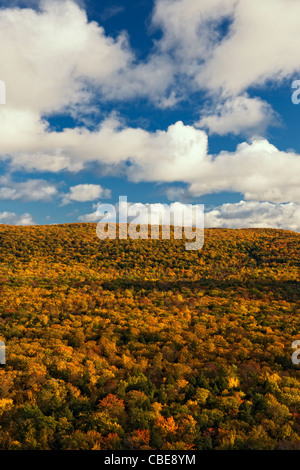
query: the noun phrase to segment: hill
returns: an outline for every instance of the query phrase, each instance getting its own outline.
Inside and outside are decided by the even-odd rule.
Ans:
[[[205,231],[205,244],[201,251],[185,251],[183,240],[99,240],[96,236],[96,224],[67,224],[63,225],[26,227],[0,226],[0,338],[6,344],[7,364],[0,369],[0,449],[263,449],[298,448],[300,439],[300,398],[299,367],[291,362],[292,343],[299,338],[300,289],[299,285],[300,235],[294,232],[266,229],[209,229]]]

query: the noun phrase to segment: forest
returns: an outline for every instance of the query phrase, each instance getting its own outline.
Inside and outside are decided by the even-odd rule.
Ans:
[[[185,240],[98,240],[94,223],[84,223],[27,227],[0,225],[0,339],[6,344],[6,364],[0,367],[0,450],[149,450],[246,450],[300,449],[300,366],[292,362],[292,343],[300,338],[300,286],[299,282],[300,233],[271,229],[206,229],[203,250],[185,251]]]

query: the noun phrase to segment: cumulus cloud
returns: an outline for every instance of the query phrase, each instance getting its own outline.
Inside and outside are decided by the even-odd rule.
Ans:
[[[212,108],[207,110],[207,115],[204,111],[199,121],[195,123],[196,127],[208,129],[210,134],[214,134],[225,135],[230,133],[236,135],[244,133],[249,136],[264,134],[266,130],[271,124],[275,125],[280,121],[273,109],[267,102],[263,101],[259,98],[251,98],[246,95],[242,95],[228,99],[224,102],[219,102]]]
[[[280,83],[285,79],[289,79],[300,70],[300,53],[297,45],[300,39],[298,20],[300,13],[300,3],[296,0],[203,0],[199,2],[192,0],[157,0],[153,16],[153,24],[162,31],[162,39],[156,44],[160,53],[173,57],[176,73],[180,78],[179,84],[184,83],[187,90],[205,90],[213,100],[213,104],[201,118],[198,124],[207,128],[212,133],[223,135],[227,133],[237,134],[241,132],[254,135],[263,135],[267,127],[276,122],[274,112],[269,104],[263,102],[258,98],[249,99],[245,94],[250,87],[265,86],[270,83]],[[214,112],[217,102],[217,113]]]
[[[109,83],[111,77],[127,64],[131,57],[127,49],[126,38],[120,35],[115,41],[105,35],[103,28],[95,23],[88,23],[85,12],[74,2],[66,1],[47,0],[41,3],[42,13],[29,9],[4,9],[0,11],[0,38],[2,46],[0,51],[1,71],[3,79],[9,86],[7,101],[12,109],[29,110],[40,113],[50,113],[88,101],[91,96],[85,85],[85,80],[95,81],[99,84]]]
[[[105,34],[103,27],[95,22],[89,22],[86,13],[76,2],[69,0],[45,0],[40,3],[40,12],[33,9],[4,8],[0,11],[1,77],[9,85],[7,94],[8,107],[21,128],[31,124],[41,131],[46,130],[45,122],[41,122],[41,117],[62,110],[77,113],[89,107],[96,91],[101,93],[101,100],[122,100],[145,95],[162,108],[173,106],[180,101],[185,93],[201,89],[222,93],[230,99],[216,115],[202,116],[203,124],[215,132],[237,132],[242,125],[236,122],[236,116],[239,111],[245,116],[246,108],[250,116],[250,129],[261,126],[261,131],[273,121],[271,107],[257,98],[252,101],[242,93],[251,86],[288,77],[299,69],[300,57],[297,48],[299,4],[294,0],[206,0],[199,2],[192,0],[157,0],[153,16],[153,25],[162,29],[162,38],[156,42],[156,47],[144,61],[138,61],[130,48],[126,34],[122,33],[115,39]],[[226,21],[228,32],[224,33]],[[22,82],[20,87],[20,70]]]
[[[181,182],[186,184],[185,196],[195,197],[216,192],[229,191],[241,193],[246,203],[257,204],[261,201],[269,201],[270,206],[259,206],[281,213],[284,221],[288,202],[300,203],[299,183],[300,157],[297,153],[281,151],[266,140],[255,138],[238,146],[235,152],[222,152],[217,155],[209,155],[206,129],[212,134],[245,133],[247,137],[264,133],[267,127],[276,123],[277,116],[268,103],[247,94],[247,88],[287,78],[300,68],[300,54],[297,46],[300,33],[298,23],[300,4],[294,0],[157,0],[152,24],[162,29],[162,38],[156,41],[155,47],[145,60],[138,62],[124,33],[115,38],[109,37],[98,23],[89,21],[84,10],[74,1],[45,0],[40,3],[38,12],[32,9],[6,8],[0,9],[0,43],[1,79],[7,83],[7,104],[0,108],[0,159],[8,164],[11,171],[19,170],[57,173],[65,170],[77,172],[95,165],[107,173],[126,176],[130,181]],[[75,116],[89,111],[96,95],[102,101],[127,100],[144,96],[161,108],[172,107],[189,93],[205,90],[213,108],[204,107],[199,120],[194,126],[188,126],[179,121],[165,129],[152,132],[139,128],[128,127],[116,117],[107,118],[93,130],[83,127],[52,131],[47,120],[51,114],[65,112]],[[58,195],[56,186],[40,179],[19,183],[1,179],[0,199],[49,200]],[[100,185],[79,185],[70,188],[70,192],[63,196],[63,203],[97,200],[106,193]],[[216,221],[225,219],[225,209],[217,208]],[[95,221],[93,213],[81,217]],[[5,213],[7,217],[32,217]],[[176,195],[170,188],[168,195],[171,199]]]
[[[126,174],[134,181],[151,180],[174,181],[188,178],[189,173],[204,159],[207,149],[207,137],[206,133],[191,126],[186,126],[180,121],[168,127],[167,131],[161,130],[151,132],[138,128],[123,127],[119,121],[112,118],[102,122],[98,129],[91,131],[82,128],[66,129],[62,132],[43,132],[40,126],[34,133],[34,126],[27,122],[29,128],[27,133],[22,132],[17,142],[9,136],[6,127],[0,128],[0,148],[5,149],[2,158],[10,163],[12,169],[19,169],[57,172],[66,169],[70,171],[78,171],[84,168],[88,163],[93,162],[110,167],[117,171],[119,165],[130,160],[133,167],[126,166]]]
[[[169,201],[172,201],[179,200],[182,202],[188,202],[191,200],[191,196],[187,188],[184,188],[176,186],[171,186],[167,188],[166,187],[165,192],[166,196]]]
[[[13,181],[7,176],[2,176],[0,179],[0,200],[12,200],[35,201],[43,201],[47,202],[52,200],[54,196],[58,195],[58,190],[56,185],[52,184],[45,180],[41,179],[32,179],[22,182],[17,182]]]
[[[96,92],[101,93],[102,99],[124,99],[140,96],[150,96],[158,101],[160,97],[164,97],[172,76],[167,60],[161,60],[159,56],[149,56],[149,60],[137,64],[128,42],[127,34],[122,33],[115,39],[105,34],[104,28],[95,22],[89,22],[85,12],[76,2],[69,0],[43,0],[40,4],[40,11],[29,9],[8,8],[0,10],[0,43],[1,79],[8,83],[7,100],[10,110],[34,113],[35,117],[65,110],[75,113],[87,108]]]
[[[107,216],[106,222],[118,222],[120,212],[124,213],[128,212],[128,222],[133,221],[137,216],[136,223],[157,225],[163,223],[181,226],[183,213],[187,209],[185,222],[185,226],[195,226],[196,222],[198,227],[213,228],[273,228],[289,230],[300,232],[300,204],[291,203],[283,204],[276,204],[268,202],[250,201],[242,201],[238,203],[223,204],[211,210],[205,212],[203,221],[202,208],[198,214],[197,219],[195,209],[191,215],[188,209],[188,205],[178,202],[173,203],[169,205],[163,204],[145,204],[137,203],[133,204],[125,202],[121,203],[120,207],[117,205],[109,210],[110,205],[106,206]],[[103,212],[100,211],[100,205],[94,205],[94,212],[79,216],[78,220],[82,222],[97,222],[101,221]]]
[[[228,191],[239,192],[244,194],[245,199],[259,201],[269,201],[278,203],[291,202],[300,202],[299,174],[300,168],[300,155],[292,152],[285,152],[281,151],[264,139],[256,139],[250,144],[245,142],[239,145],[235,152],[222,152],[214,158],[210,158],[209,164],[201,168],[197,175],[191,177],[189,190],[194,195],[201,195],[215,192]]]
[[[218,228],[270,228],[285,229],[300,232],[300,205],[295,203],[281,204],[274,204],[267,202],[244,201],[234,204],[224,204],[210,211],[205,214],[205,227]]]
[[[84,214],[78,217],[78,221],[81,222],[99,222],[99,215],[97,211],[87,214]]]
[[[105,222],[121,222],[125,220],[129,223],[148,225],[169,225],[190,227],[195,226],[203,229],[204,223],[204,205],[191,205],[182,203],[177,201],[170,204],[155,203],[151,204],[134,203],[130,203],[124,200],[114,206],[110,204],[94,204],[95,211],[89,214],[79,216],[78,220],[82,222],[100,222],[105,212],[106,213]]]
[[[47,122],[41,118],[60,111],[80,114],[93,106],[92,100],[96,92],[100,94],[102,100],[121,100],[147,96],[160,108],[171,107],[183,99],[185,93],[201,89],[208,89],[218,93],[221,89],[230,95],[223,112],[219,109],[216,118],[210,114],[202,116],[203,124],[214,132],[237,132],[242,126],[240,122],[236,126],[236,115],[239,110],[245,115],[245,108],[250,114],[250,129],[261,126],[261,134],[268,123],[272,123],[272,109],[257,98],[252,101],[239,94],[261,79],[278,79],[277,68],[281,77],[293,73],[284,63],[289,55],[295,71],[299,66],[295,54],[291,60],[292,52],[286,30],[290,25],[290,20],[296,8],[294,0],[287,0],[291,3],[292,9],[285,8],[282,0],[272,0],[272,8],[269,0],[259,1],[257,8],[269,11],[264,17],[264,40],[257,45],[253,33],[260,25],[260,16],[248,15],[248,10],[254,11],[253,2],[234,0],[214,0],[198,2],[191,0],[158,0],[153,16],[153,24],[162,29],[163,34],[155,48],[144,61],[138,61],[130,48],[126,34],[122,33],[115,39],[105,34],[103,27],[95,22],[89,22],[85,11],[74,1],[42,0],[39,11],[32,9],[5,8],[0,11],[1,77],[8,85],[7,98],[8,108],[2,117],[7,129],[12,119],[17,123],[15,134],[28,131],[47,132]],[[283,26],[277,30],[276,43],[285,44],[286,54],[279,54],[267,29],[274,29],[274,16],[279,10],[282,14],[280,18]],[[276,64],[268,71],[258,70],[259,66],[263,69],[266,61],[256,58],[264,47],[269,47],[265,55]],[[231,55],[225,54],[226,60],[238,67],[238,71],[232,74],[232,64],[223,64],[224,56],[218,53],[219,49],[226,46],[230,40]],[[252,75],[244,86],[234,87],[230,80],[236,81],[238,72],[243,76]],[[225,20],[232,21],[229,35],[221,35],[220,30]],[[245,22],[247,34],[242,48],[239,36]],[[256,63],[255,68],[249,57],[249,48]],[[243,62],[238,54],[242,55],[248,67],[241,66]],[[256,76],[252,76],[253,70],[257,70]],[[20,69],[22,82],[20,87]]]
[[[107,122],[94,132],[90,132],[84,127],[73,129],[66,129],[62,132],[51,132],[47,119],[49,115],[62,112],[81,115],[94,108],[93,99],[96,95],[101,100],[119,100],[135,98],[141,96],[150,98],[159,106],[163,108],[176,104],[178,98],[175,92],[167,92],[173,76],[171,61],[159,55],[152,54],[144,61],[137,62],[129,46],[126,34],[122,33],[115,39],[106,35],[103,27],[95,22],[89,22],[85,11],[72,1],[45,0],[40,3],[40,12],[33,9],[5,8],[0,10],[0,50],[1,78],[7,85],[7,105],[0,108],[0,159],[11,162],[12,170],[19,169],[58,172],[64,170],[78,171],[84,168],[86,162],[106,159],[106,146]],[[131,130],[131,134],[142,134],[139,130]],[[92,144],[97,144],[94,151]],[[99,156],[97,146],[100,146]]]
[[[158,0],[155,5],[152,22],[154,26],[161,29],[163,33],[162,39],[158,42],[158,46],[162,52],[167,53],[172,52],[183,61],[182,66],[191,65],[186,71],[187,74],[194,74],[199,65],[199,59],[203,60],[209,56],[211,49],[219,38],[217,28],[223,20],[234,13],[234,0],[202,0],[200,3],[193,0]]]
[[[180,120],[176,123],[168,127],[167,131],[158,131],[154,134],[146,133],[142,136],[144,140],[139,142],[142,146],[136,147],[135,151],[130,153],[132,165],[127,170],[127,174],[130,180],[135,181],[159,181],[163,182],[188,181],[193,173],[198,172],[200,166],[206,166],[207,154],[207,135],[204,131],[196,129],[192,126],[186,126]]]
[[[117,172],[126,160],[132,160],[133,165],[126,170],[131,180],[189,181],[189,175],[201,162],[201,172],[205,170],[207,139],[206,133],[178,122],[167,129],[151,133],[141,129],[123,127],[114,119],[107,119],[93,132],[83,127],[56,132],[51,132],[45,116],[55,112],[80,110],[82,106],[89,105],[96,89],[102,91],[102,99],[123,99],[147,94],[162,107],[173,105],[181,98],[176,89],[166,93],[176,74],[189,74],[195,78],[204,67],[205,71],[216,47],[231,38],[232,34],[224,39],[216,27],[229,17],[235,21],[240,2],[228,0],[214,0],[199,2],[188,0],[158,0],[153,21],[163,29],[163,37],[157,44],[155,52],[144,62],[136,63],[125,34],[113,39],[106,35],[103,28],[95,22],[89,22],[83,9],[71,1],[44,0],[41,4],[41,12],[30,9],[4,9],[0,10],[1,76],[8,84],[7,105],[0,108],[0,158],[9,162],[12,170],[18,169],[59,172],[63,170],[80,171],[91,161],[114,166]],[[269,105],[257,98],[250,98],[244,95],[229,97],[222,107],[217,105],[217,113],[205,112],[196,126],[205,126],[213,133],[257,132],[273,122],[274,114]],[[282,21],[287,21],[288,12]],[[20,69],[22,82],[20,87]]]
[[[299,50],[297,46],[297,38],[299,39],[299,34],[298,20],[300,12],[299,2],[292,0],[240,0],[235,3],[234,13],[232,17],[233,22],[228,36],[214,46],[205,68],[199,71],[197,78],[199,84],[206,84],[211,89],[220,88],[229,93],[237,93],[251,86],[264,84],[269,80],[280,81],[298,71],[300,62]]]
[[[102,187],[101,185],[89,184],[82,184],[70,187],[69,193],[65,194],[62,201],[63,204],[68,204],[72,202],[82,202],[93,201],[97,199],[104,198],[109,198],[111,195],[111,191]]]
[[[9,212],[5,211],[6,212],[0,212],[0,224],[15,225],[25,225],[23,226],[29,225],[33,225],[34,221],[30,213],[25,213],[21,215],[17,215],[17,214],[13,212]]]
[[[228,191],[242,193],[247,200],[261,200],[276,202],[300,201],[300,191],[299,187],[300,155],[294,152],[281,151],[264,139],[257,138],[248,143],[239,144],[235,152],[222,152],[215,156],[209,155],[207,133],[192,126],[188,126],[179,121],[165,130],[151,132],[138,128],[123,127],[116,119],[107,119],[95,132],[76,128],[57,133],[47,133],[31,140],[28,134],[23,135],[23,150],[11,153],[8,159],[12,169],[23,168],[27,170],[52,171],[56,172],[61,170],[78,171],[86,167],[92,162],[114,175],[122,175],[135,182],[147,181],[152,182],[183,182],[189,184],[189,191],[192,196],[199,196],[215,192]],[[13,139],[8,145],[16,151],[21,145],[21,139],[15,143]],[[4,146],[6,134],[0,127],[0,138],[3,134]]]
[[[300,10],[300,3],[296,0],[203,0],[199,2],[192,0],[158,0],[156,6],[153,17],[154,24],[162,29],[163,35],[159,45],[160,49],[165,53],[171,53],[178,58],[177,66],[181,67],[181,71],[195,80],[195,86],[210,90],[220,90],[231,96],[236,96],[251,86],[263,84],[270,80],[280,81],[298,71],[300,63],[300,54],[297,46],[300,35],[298,21]]]

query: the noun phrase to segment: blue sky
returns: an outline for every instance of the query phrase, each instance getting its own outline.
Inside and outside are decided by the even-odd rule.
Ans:
[[[128,201],[152,204],[173,202],[205,204],[207,227],[271,227],[300,231],[300,145],[299,141],[300,107],[292,103],[292,83],[300,77],[299,27],[300,7],[298,0],[143,0],[137,3],[131,0],[25,1],[0,1],[0,79],[6,83],[6,104],[0,104],[0,223],[23,224],[41,224],[97,221],[97,203],[118,203],[119,195],[127,195]]]

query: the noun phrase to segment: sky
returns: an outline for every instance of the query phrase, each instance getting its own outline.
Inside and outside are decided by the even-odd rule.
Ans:
[[[22,0],[0,0],[0,84],[5,83],[5,104],[0,104],[0,223],[24,225],[99,221],[98,204],[116,204],[122,195],[131,203],[154,204],[205,204],[205,227],[269,227],[300,231],[300,107],[298,103],[300,72],[300,0],[122,0]]]

